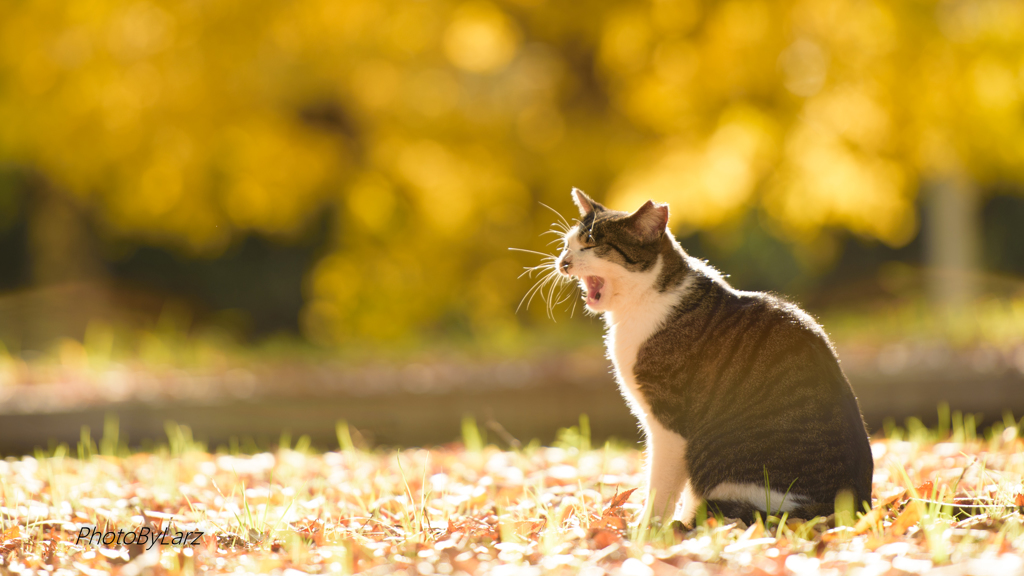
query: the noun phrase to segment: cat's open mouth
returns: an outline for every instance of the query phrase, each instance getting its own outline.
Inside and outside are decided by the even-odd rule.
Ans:
[[[586,304],[592,306],[596,304],[601,300],[604,283],[604,279],[596,276],[585,276],[584,279],[586,286]]]

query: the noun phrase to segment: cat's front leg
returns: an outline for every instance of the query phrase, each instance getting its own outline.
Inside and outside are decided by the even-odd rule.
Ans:
[[[647,437],[646,464],[648,493],[645,507],[641,518],[669,520],[673,518],[680,496],[689,476],[685,461],[686,441],[683,437],[665,428],[652,419],[648,422]]]

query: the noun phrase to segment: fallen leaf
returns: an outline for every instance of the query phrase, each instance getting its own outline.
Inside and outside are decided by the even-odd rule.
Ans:
[[[924,505],[920,502],[915,500],[911,500],[893,523],[891,527],[891,533],[897,536],[901,536],[912,526],[916,524],[920,520],[924,513]]]
[[[898,501],[902,501],[907,495],[907,490],[904,488],[896,492],[885,498],[878,503],[876,507],[879,508],[883,508],[892,504]]]
[[[620,508],[628,499],[632,493],[636,491],[636,488],[634,488],[618,494],[614,496],[609,506],[609,509],[616,508]]]
[[[930,498],[934,491],[934,485],[932,481],[927,481],[920,485],[916,487],[915,490],[919,497],[926,498]]]
[[[610,529],[620,531],[624,531],[627,525],[626,520],[621,516],[614,514],[607,514],[606,516],[591,524],[591,530]]]
[[[600,550],[604,549],[622,540],[622,537],[618,530],[612,530],[600,528],[591,531],[591,539],[594,544],[594,548]]]
[[[855,534],[863,534],[879,523],[883,516],[883,509],[881,506],[873,509],[859,519],[854,528]]]
[[[538,534],[543,528],[546,522],[543,520],[532,520],[526,521],[516,522],[513,527],[514,532],[519,536],[525,538],[530,538]]]
[[[559,518],[559,525],[562,525],[573,516],[577,512],[573,506],[566,506],[562,511]]]

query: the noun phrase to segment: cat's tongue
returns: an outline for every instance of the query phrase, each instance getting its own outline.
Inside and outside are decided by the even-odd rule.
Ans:
[[[595,305],[601,300],[604,283],[604,279],[596,276],[587,276],[583,278],[585,279],[587,293],[586,296],[586,301],[587,305]]]

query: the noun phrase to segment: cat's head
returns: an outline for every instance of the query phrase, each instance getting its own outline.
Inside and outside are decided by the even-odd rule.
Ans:
[[[563,251],[556,261],[556,268],[561,274],[578,278],[586,296],[586,305],[589,310],[598,312],[614,310],[630,296],[651,287],[654,282],[654,270],[665,247],[669,212],[667,204],[659,204],[649,201],[632,214],[608,209],[589,197],[581,190],[573,189],[572,196],[580,211],[580,221],[565,233]]]

